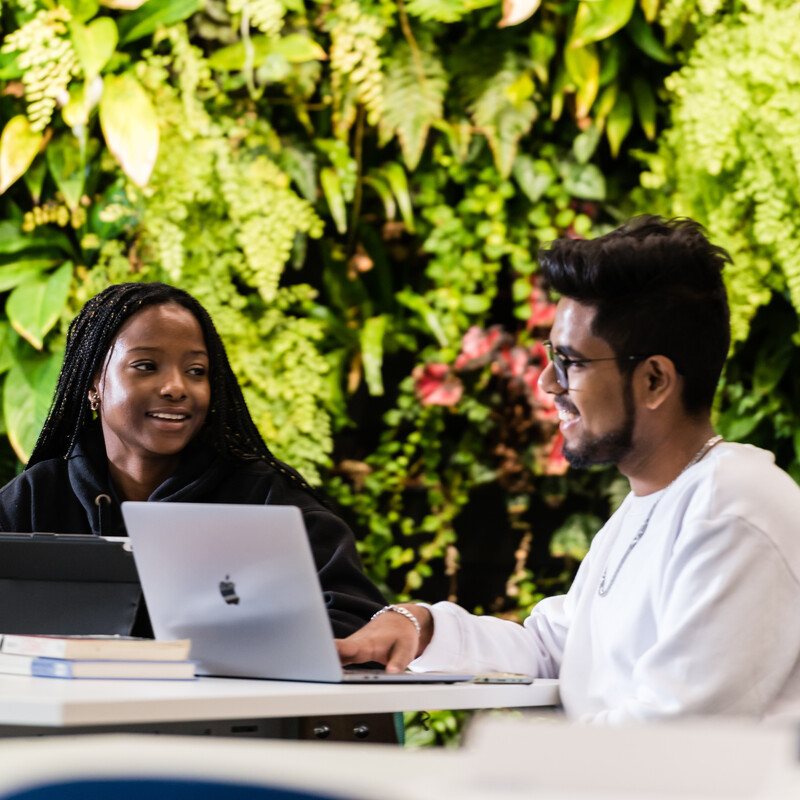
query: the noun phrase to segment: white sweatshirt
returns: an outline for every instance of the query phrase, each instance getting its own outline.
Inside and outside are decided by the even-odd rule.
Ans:
[[[800,717],[800,487],[775,465],[772,454],[751,446],[722,443],[663,491],[638,498],[631,493],[595,538],[567,595],[541,600],[523,626],[496,618],[473,616],[451,602],[433,605],[434,637],[425,651],[410,667],[415,670],[513,671],[560,679],[561,701],[570,717],[601,722],[651,721],[684,715],[723,714],[763,717],[787,714]],[[659,502],[644,534],[620,566],[624,554],[655,501]],[[603,571],[607,569],[606,588],[617,572],[605,596],[597,594]]]

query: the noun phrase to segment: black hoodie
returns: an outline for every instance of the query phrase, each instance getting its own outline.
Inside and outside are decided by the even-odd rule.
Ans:
[[[154,491],[148,501],[291,505],[299,506],[303,515],[334,633],[339,638],[358,630],[385,603],[381,594],[363,573],[352,533],[346,524],[300,485],[300,475],[278,461],[274,467],[264,461],[235,461],[222,458],[206,445],[192,442],[184,451],[179,469]],[[0,490],[0,530],[7,532],[77,533],[110,536],[126,536],[119,503],[110,480],[102,435],[88,429],[69,458],[42,461],[27,469]]]

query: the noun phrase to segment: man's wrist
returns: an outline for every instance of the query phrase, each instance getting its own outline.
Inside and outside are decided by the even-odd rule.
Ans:
[[[433,635],[434,627],[434,621],[433,616],[428,607],[424,605],[413,603],[403,603],[398,605],[413,614],[417,621],[420,627],[419,642],[419,646],[415,657],[419,657],[423,652],[430,642]]]

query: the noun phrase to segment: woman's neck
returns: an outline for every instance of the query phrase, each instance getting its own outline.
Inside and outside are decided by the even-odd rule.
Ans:
[[[121,501],[146,501],[161,484],[175,473],[180,462],[180,453],[168,459],[160,458],[156,460],[143,459],[129,460],[122,463],[118,460],[109,458],[109,473],[116,492]]]

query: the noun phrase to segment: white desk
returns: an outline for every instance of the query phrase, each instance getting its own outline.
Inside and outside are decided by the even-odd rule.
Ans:
[[[189,682],[143,681],[64,680],[15,676],[0,676],[0,726],[29,726],[59,728],[82,726],[118,726],[146,723],[210,720],[291,718],[322,715],[361,715],[401,711],[472,709],[551,706],[558,703],[558,683],[554,680],[537,680],[531,685],[423,684],[377,684],[349,685],[211,678]]]

